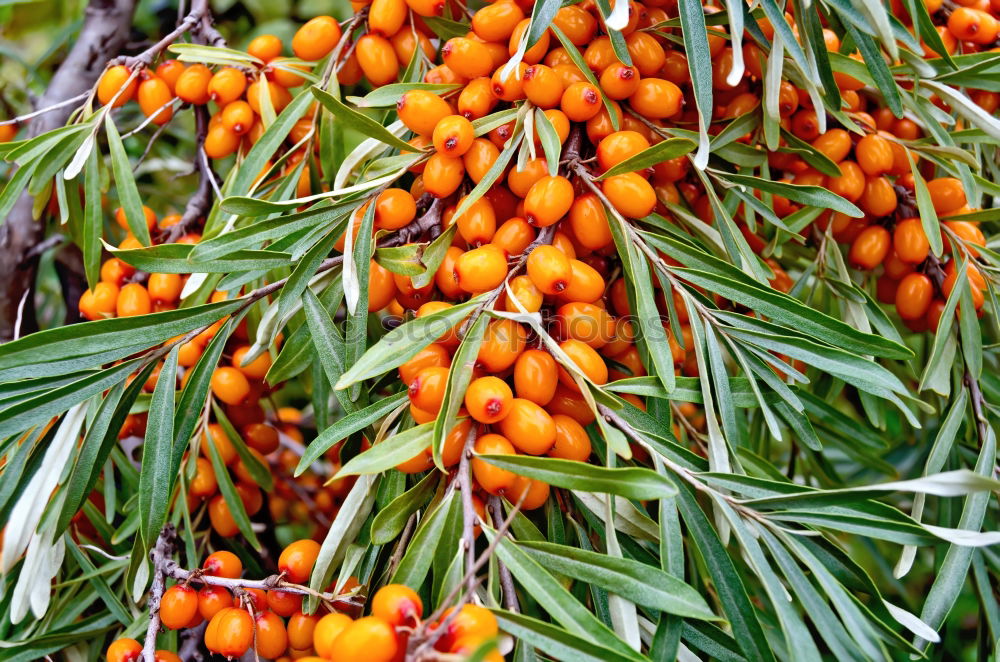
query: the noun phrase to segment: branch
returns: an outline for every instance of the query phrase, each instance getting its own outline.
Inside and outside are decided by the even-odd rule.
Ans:
[[[515,613],[519,613],[520,609],[512,576],[509,569],[502,561],[498,561],[498,569],[500,582],[503,592],[503,597],[506,608]],[[492,523],[500,522],[502,518],[500,498],[496,496],[490,496],[488,503]]]
[[[174,243],[210,212],[213,202],[215,174],[207,160],[202,158],[204,142],[208,132],[209,114],[206,106],[201,105],[194,108],[196,124],[196,146],[195,169],[199,176],[198,188],[188,201],[181,219],[177,224],[168,228],[164,241],[168,243]]]
[[[161,531],[153,548],[150,553],[150,558],[153,564],[153,577],[148,602],[150,617],[142,652],[143,662],[155,662],[156,641],[160,626],[159,606],[165,587],[165,573],[164,568],[167,562],[172,562],[170,557],[174,551],[175,530],[172,525],[167,524]]]
[[[462,503],[463,517],[463,527],[461,540],[466,552],[466,567],[470,569],[475,565],[475,534],[476,514],[472,497],[472,491],[469,461],[478,432],[474,424],[469,430],[461,457],[457,477],[459,484]],[[474,575],[468,574],[466,590],[470,595],[474,589]]]

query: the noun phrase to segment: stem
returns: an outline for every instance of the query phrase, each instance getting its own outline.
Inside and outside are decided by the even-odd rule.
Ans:
[[[470,569],[475,565],[475,531],[476,515],[472,498],[472,490],[469,461],[478,432],[476,426],[472,426],[467,436],[464,449],[461,456],[457,477],[459,482],[463,513],[463,528],[461,540],[466,552],[466,567]],[[474,589],[474,575],[468,573],[466,590],[470,595]]]
[[[6,120],[0,121],[0,126],[18,124],[27,120],[84,100],[89,96],[88,91],[80,94],[39,109],[29,113]]]
[[[498,561],[498,567],[500,583],[503,590],[503,595],[504,603],[507,609],[515,613],[519,613],[520,609],[512,576],[509,569],[502,561]],[[495,523],[501,521],[501,506],[499,497],[495,496],[491,496],[488,502],[489,510],[492,522]]]
[[[155,662],[156,639],[160,626],[159,606],[165,587],[165,573],[164,568],[174,550],[175,531],[171,525],[167,525],[161,531],[153,548],[150,553],[150,558],[153,564],[153,578],[149,595],[148,606],[150,617],[142,652],[143,662]]]

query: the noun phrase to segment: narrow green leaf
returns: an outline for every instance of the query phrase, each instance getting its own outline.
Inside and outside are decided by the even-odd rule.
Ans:
[[[410,145],[387,130],[383,125],[371,118],[348,107],[335,97],[322,89],[314,86],[310,89],[314,97],[328,110],[336,117],[338,122],[345,128],[377,140],[389,146],[405,151],[409,151],[413,149]]]
[[[377,444],[348,461],[336,474],[335,478],[346,476],[379,473],[412,458],[429,447],[431,443],[433,431],[433,423],[426,423],[396,434]]]
[[[116,126],[109,112],[105,117],[105,129],[107,134],[112,167],[120,201],[124,211],[128,225],[133,235],[145,246],[149,246],[151,242],[141,199],[139,195],[134,176],[133,168],[129,160]]]
[[[413,513],[424,507],[435,491],[441,480],[441,476],[434,471],[426,475],[417,485],[394,499],[377,513],[372,523],[371,532],[372,543],[376,545],[385,545],[395,539],[403,530],[407,521]]]
[[[384,398],[360,410],[351,413],[337,420],[329,427],[323,430],[307,447],[295,470],[295,476],[300,475],[334,445],[351,435],[373,424],[387,415],[407,401],[406,391]]]
[[[599,492],[617,495],[632,499],[654,499],[670,497],[676,495],[676,488],[671,480],[651,470],[637,467],[607,468],[570,460],[522,455],[477,455],[483,460],[493,465],[558,487],[589,492]]]
[[[152,547],[166,521],[176,475],[171,472],[172,445],[174,441],[174,396],[176,385],[176,374],[179,346],[175,346],[167,356],[159,374],[151,402],[140,471],[139,488],[140,533],[147,548]]]

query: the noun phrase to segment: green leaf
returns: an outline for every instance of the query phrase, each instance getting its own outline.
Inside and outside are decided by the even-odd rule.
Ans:
[[[551,574],[525,551],[508,538],[504,537],[496,548],[497,557],[508,567],[511,573],[524,590],[535,599],[550,617],[568,631],[599,646],[611,649],[631,660],[644,660],[643,656],[634,651],[581,603]],[[484,532],[491,536],[496,535],[494,531],[484,528]]]
[[[553,126],[547,115],[540,108],[536,108],[534,113],[535,133],[539,136],[544,152],[549,175],[554,177],[558,172],[558,166],[562,149],[562,146]]]
[[[101,207],[100,176],[98,157],[95,149],[88,158],[84,173],[84,209],[82,250],[85,272],[89,288],[93,289],[100,280],[101,254],[101,235],[103,231],[103,213]]]
[[[429,422],[396,434],[377,444],[348,461],[337,473],[334,478],[353,475],[380,473],[412,458],[429,447],[431,443],[433,431],[433,423]]]
[[[423,317],[417,318],[392,330],[380,339],[378,343],[368,349],[362,357],[343,374],[335,384],[335,389],[344,389],[365,379],[378,376],[403,364],[458,323],[480,303],[481,297],[476,297],[465,302]],[[2,347],[0,347],[0,367],[2,367]]]
[[[888,65],[883,57],[882,52],[871,37],[855,28],[851,23],[845,21],[844,25],[848,34],[852,37],[875,84],[881,93],[887,105],[896,117],[903,117],[903,112],[901,98],[898,85],[893,78]]]
[[[694,159],[695,166],[700,169],[704,169],[708,162],[710,147],[708,132],[714,108],[713,103],[713,74],[704,9],[700,0],[678,0],[677,8],[681,24],[684,50],[688,63],[689,74],[693,90],[698,116],[699,140],[698,151]]]
[[[432,440],[432,450],[434,463],[440,470],[445,471],[442,454],[446,439],[457,423],[457,414],[463,405],[467,387],[471,381],[488,322],[488,316],[481,314],[466,330],[464,336],[452,359],[441,408],[434,422],[434,432]]]
[[[392,583],[399,583],[412,587],[418,587],[422,585],[433,560],[437,543],[440,541],[445,524],[453,511],[457,512],[461,505],[456,490],[452,490],[424,517],[409,544],[392,577]]]
[[[140,249],[120,250],[109,248],[110,252],[116,257],[140,270],[155,273],[189,274],[194,273],[228,273],[242,271],[264,271],[289,266],[293,260],[291,254],[262,250],[239,250],[228,253],[225,257],[217,258],[203,262],[191,262],[190,257],[195,246],[187,244],[169,243]]]
[[[0,382],[25,377],[49,376],[63,373],[46,370],[46,364],[64,359],[80,359],[83,367],[96,367],[136,353],[136,347],[151,347],[183,333],[211,325],[243,304],[243,300],[235,299],[217,303],[138,316],[107,319],[54,328],[28,335],[15,341],[0,345]]]
[[[407,521],[413,513],[424,507],[435,491],[441,479],[440,475],[435,472],[430,472],[415,486],[394,499],[377,513],[372,523],[371,532],[372,543],[376,545],[385,545],[395,539],[403,530]]]
[[[348,97],[348,101],[352,102],[357,108],[374,107],[394,107],[404,93],[414,90],[419,90],[431,92],[440,95],[460,89],[463,85],[455,83],[433,83],[413,82],[411,83],[394,83],[377,87],[362,98]]]
[[[476,455],[481,459],[493,465],[561,488],[618,495],[626,498],[643,500],[671,497],[678,492],[671,480],[651,470],[637,467],[607,468],[576,461],[524,455]]]
[[[307,446],[295,470],[295,476],[299,476],[314,462],[337,443],[382,419],[407,401],[406,391],[384,398],[362,409],[351,413],[337,420],[329,427],[321,431],[319,435]]]
[[[637,561],[547,542],[520,542],[521,546],[541,565],[556,573],[584,582],[598,585],[637,604],[653,609],[686,617],[713,620],[717,619],[702,596],[691,586],[661,570]]]
[[[344,129],[355,131],[360,134],[377,140],[389,146],[405,151],[412,151],[412,146],[394,135],[381,124],[373,119],[347,106],[334,96],[316,86],[310,88],[313,95],[323,106],[333,114]]]
[[[121,205],[123,207],[127,223],[132,233],[141,244],[149,246],[151,241],[141,199],[136,185],[132,166],[129,160],[116,126],[109,112],[105,117],[105,129],[107,134],[112,167]]]
[[[655,144],[619,163],[597,177],[597,181],[625,173],[640,171],[689,153],[698,146],[687,138],[670,138]]]
[[[561,660],[573,660],[577,662],[629,662],[637,658],[597,644],[590,640],[570,633],[559,627],[523,614],[499,609],[492,609],[502,631],[511,635],[517,640],[540,650],[552,659]]]
[[[167,518],[176,474],[171,472],[172,445],[174,441],[174,396],[176,385],[176,375],[179,346],[175,346],[167,356],[156,383],[148,415],[147,432],[144,440],[138,492],[140,517],[140,531],[146,548],[152,548]]]
[[[865,215],[857,206],[838,195],[823,187],[798,185],[775,181],[760,177],[713,171],[716,176],[737,185],[747,186],[757,190],[782,196],[790,200],[804,205],[824,208],[840,212],[855,218],[860,218]]]
[[[243,160],[228,190],[229,196],[244,196],[248,194],[260,175],[261,171],[276,152],[294,125],[306,112],[314,100],[307,87],[299,92],[258,140],[254,144]]]
[[[217,480],[219,492],[225,501],[232,516],[240,532],[255,549],[260,550],[261,546],[253,530],[252,525],[241,498],[237,491],[227,468],[215,443],[207,443],[203,445],[209,450],[209,459],[211,463]]]

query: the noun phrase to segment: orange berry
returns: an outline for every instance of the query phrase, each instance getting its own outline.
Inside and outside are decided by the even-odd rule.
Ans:
[[[107,105],[116,94],[119,95],[112,106],[116,108],[122,106],[134,97],[138,86],[138,80],[134,78],[126,84],[131,74],[130,70],[123,65],[116,65],[107,69],[103,74],[98,84],[97,93],[98,99],[102,105]],[[124,91],[119,92],[124,87]]]
[[[366,662],[390,662],[396,657],[398,646],[395,630],[384,620],[373,616],[368,616],[354,621],[346,626],[333,641],[330,653],[332,660],[366,660]]]
[[[547,165],[544,157],[528,160],[521,171],[516,168],[512,168],[507,177],[507,182],[511,192],[516,196],[520,198],[525,198],[533,185],[547,176]]]
[[[869,270],[873,269],[881,263],[888,253],[890,247],[891,239],[888,230],[881,226],[873,225],[865,228],[857,237],[852,244],[849,253],[849,261],[856,266]]]
[[[481,641],[498,635],[498,625],[496,619],[489,610],[481,606],[469,603],[462,606],[456,616],[452,618],[443,642],[445,646],[450,649],[456,642],[476,638]],[[447,619],[453,610],[449,609],[443,613],[442,620]]]
[[[461,184],[464,177],[464,165],[462,159],[450,157],[438,151],[428,159],[423,172],[423,181],[426,191],[435,197],[440,198],[447,197],[456,191]]]
[[[869,134],[860,139],[855,147],[855,154],[859,167],[869,176],[877,176],[891,172],[894,162],[892,145],[888,139],[876,134]]]
[[[400,66],[391,42],[386,38],[370,32],[361,37],[357,42],[355,50],[359,64],[366,78],[375,86],[386,85],[397,80]]]
[[[591,453],[591,442],[583,426],[575,419],[562,414],[556,414],[552,416],[556,431],[556,438],[554,444],[547,454],[551,457],[586,462]]]
[[[564,85],[561,77],[554,69],[542,64],[536,64],[525,68],[522,84],[525,95],[535,106],[545,109],[554,108],[560,104],[564,91]]]
[[[628,218],[643,218],[652,212],[656,204],[656,193],[647,180],[637,173],[631,172],[606,178],[602,183],[602,189],[604,194],[619,213]]]
[[[898,259],[904,263],[911,264],[918,264],[924,261],[929,253],[930,245],[919,218],[908,218],[900,221],[896,224],[893,235],[893,248]]]
[[[291,649],[310,649],[315,637],[315,629],[319,620],[319,616],[314,614],[305,614],[300,611],[293,614],[289,619],[287,625],[288,644]]]
[[[560,347],[567,355],[577,368],[581,372],[595,384],[602,385],[608,381],[608,369],[600,355],[588,345],[576,339],[569,339],[560,343]],[[566,369],[559,366],[559,381],[568,388],[575,391],[577,387],[573,378]]]
[[[562,338],[574,338],[586,343],[595,349],[601,348],[614,338],[615,324],[605,309],[592,303],[580,301],[572,301],[561,306],[557,309],[555,318],[558,335]]]
[[[285,547],[280,556],[278,562],[279,572],[284,573],[286,580],[292,583],[302,584],[308,581],[320,550],[320,545],[315,540],[303,539],[294,542]]]
[[[674,116],[680,111],[683,101],[683,96],[679,87],[673,82],[657,78],[642,78],[635,91],[629,98],[629,103],[633,110],[649,119],[661,119]]]
[[[502,250],[491,244],[486,244],[478,248],[466,252],[457,258],[455,265],[458,287],[471,294],[476,294],[493,290],[503,282],[507,274],[507,260]]]
[[[519,451],[534,455],[540,455],[546,453],[555,443],[556,433],[555,426],[550,415],[541,407],[530,400],[515,397],[510,403],[509,412],[499,422],[499,430]]]
[[[457,74],[467,79],[471,79],[489,75],[492,71],[492,58],[484,43],[465,37],[455,37],[447,41],[441,49],[441,54],[444,64]]]
[[[961,180],[950,177],[942,177],[928,181],[927,186],[935,211],[939,214],[947,214],[959,209],[967,204],[967,200]]]
[[[523,351],[527,342],[527,333],[523,325],[511,319],[495,319],[488,324],[484,335],[484,339],[477,356],[476,365],[494,374],[501,373],[512,366]]]
[[[218,452],[224,464],[228,465],[235,461],[237,457],[236,451],[221,425],[214,423],[208,426],[208,429],[202,438],[201,452],[206,458],[209,457],[210,451],[207,447],[207,443],[211,442]]]
[[[475,456],[470,463],[475,480],[482,489],[491,494],[500,494],[511,488],[517,478],[517,474],[494,466]],[[514,447],[506,438],[498,434],[487,434],[479,437],[474,444],[474,450],[477,455],[488,454],[499,454],[512,455],[516,454]]]
[[[282,617],[287,618],[300,611],[303,597],[302,595],[287,591],[277,590],[272,590],[267,593],[266,599],[268,607],[275,613]]]
[[[286,651],[288,644],[288,637],[284,621],[272,611],[266,610],[255,613],[255,651],[259,656],[269,659],[276,659]]]
[[[106,657],[108,662],[133,662],[141,659],[143,647],[139,642],[134,639],[128,638],[118,638],[107,648]]]
[[[148,292],[141,284],[135,283],[131,283],[122,287],[118,295],[116,306],[116,312],[118,317],[123,317],[144,315],[150,313],[152,308],[152,303]]]
[[[173,303],[178,301],[182,290],[183,284],[180,274],[155,273],[150,275],[147,284],[147,289],[150,297],[155,301]]]
[[[221,114],[221,121],[224,126],[235,134],[242,135],[250,131],[256,119],[256,115],[247,101],[235,100],[226,105]]]
[[[528,276],[536,287],[544,294],[558,294],[568,287],[571,274],[571,269],[568,258],[557,248],[547,245],[537,246],[529,255],[526,264]]]
[[[243,569],[242,563],[237,555],[230,552],[222,550],[209,555],[203,563],[202,568],[206,575],[232,579],[237,579],[242,575]]]
[[[211,379],[211,388],[214,395],[227,404],[234,405],[241,404],[250,392],[250,385],[245,375],[239,370],[232,367],[224,366],[215,369]]]
[[[408,16],[408,9],[405,0],[373,0],[369,8],[368,23],[370,32],[388,38],[398,33],[405,23]]]
[[[600,112],[603,103],[600,89],[588,82],[575,82],[566,87],[560,101],[560,108],[571,121],[584,122],[592,118]]]
[[[293,53],[300,59],[310,61],[320,60],[333,50],[341,38],[342,32],[338,22],[330,16],[317,16],[304,24],[297,30],[293,38],[292,45]]]
[[[521,255],[536,237],[536,232],[524,218],[518,217],[513,217],[504,222],[496,231],[490,241],[494,245],[503,250],[508,257]]]
[[[217,481],[212,464],[206,459],[200,457],[196,459],[196,473],[192,478],[189,487],[189,494],[194,497],[199,498],[206,498],[214,495],[217,490]]]
[[[270,34],[264,34],[256,37],[247,45],[247,53],[261,60],[266,63],[281,55],[283,47],[281,39],[274,35]]]
[[[477,11],[472,16],[471,27],[478,37],[487,42],[507,42],[517,26],[525,17],[524,11],[513,0],[502,0],[492,4],[488,4]]]
[[[372,258],[369,268],[368,312],[375,312],[388,306],[395,298],[398,291],[395,281],[395,274],[380,265]]]
[[[408,395],[412,404],[422,410],[435,414],[439,411],[444,397],[448,377],[449,369],[441,366],[428,366],[418,372],[408,386]]]
[[[216,633],[216,652],[229,658],[238,657],[247,651],[253,643],[254,635],[254,623],[252,618],[246,610],[237,608],[229,608],[217,614],[215,618],[219,620]]]
[[[862,209],[873,217],[877,218],[889,215],[897,208],[898,200],[893,184],[884,176],[869,178],[859,202]]]
[[[423,604],[418,594],[407,586],[400,584],[389,584],[378,590],[372,598],[371,607],[372,616],[381,619],[393,627],[404,626],[414,626],[418,624],[423,613]]]
[[[454,158],[462,156],[470,149],[475,138],[472,123],[461,115],[451,115],[439,120],[433,132],[432,139],[435,149],[440,153]]]
[[[492,90],[492,83],[490,78],[484,76],[469,81],[463,88],[458,97],[457,106],[458,113],[469,120],[476,120],[489,114],[495,106],[498,100]],[[514,4],[510,2],[499,2],[487,7],[494,7],[504,4]]]
[[[544,301],[544,295],[534,284],[528,276],[522,275],[514,278],[509,283],[511,292],[514,296],[507,295],[505,302],[505,309],[509,312],[520,312],[520,309],[515,304],[515,300],[526,312],[539,312]]]
[[[544,176],[532,185],[525,198],[525,218],[532,225],[536,227],[546,227],[555,223],[567,213],[572,205],[574,198],[573,186],[566,177],[558,176]]]
[[[187,626],[198,613],[198,594],[194,589],[186,585],[177,584],[171,587],[164,592],[161,598],[159,610],[161,623],[168,629],[179,629]]]
[[[163,125],[173,117],[173,108],[169,105],[172,100],[173,96],[169,87],[163,80],[153,75],[148,75],[137,87],[137,100],[141,110],[146,117],[153,117],[152,122],[157,125]]]
[[[543,506],[546,502],[550,494],[550,486],[543,481],[530,479],[524,476],[518,475],[513,484],[508,490],[507,497],[512,503],[520,503],[522,510],[534,510]]]
[[[143,204],[142,208],[144,219],[148,229],[151,230],[155,227],[157,221],[155,212],[147,206]],[[130,229],[125,211],[123,207],[118,207],[115,211],[115,219],[117,224],[122,228],[129,231]]]
[[[240,98],[247,88],[247,79],[245,74],[240,70],[233,67],[224,67],[214,74],[208,84],[208,92],[210,97],[221,108]]]
[[[177,79],[174,84],[174,94],[185,102],[197,105],[203,105],[210,100],[208,86],[212,78],[212,71],[202,64],[196,63],[186,68]]]
[[[472,246],[477,246],[488,243],[492,240],[496,232],[496,216],[492,205],[486,197],[482,197],[471,204],[465,212],[455,221],[458,227],[458,232],[467,243]],[[461,198],[460,204],[464,202],[465,198]]]
[[[344,613],[331,613],[325,615],[317,622],[313,632],[313,640],[312,645],[320,657],[327,660],[332,659],[331,655],[333,648],[333,643],[336,638],[353,620]]]
[[[491,88],[494,96],[503,101],[512,102],[526,98],[523,86],[524,75],[528,65],[523,61],[512,70],[508,72],[506,67],[501,67],[496,70],[491,77]]]
[[[465,406],[471,417],[483,424],[491,424],[502,420],[510,412],[513,396],[511,389],[503,380],[493,376],[485,376],[473,380],[468,386],[464,399]]]
[[[217,125],[209,128],[203,145],[206,155],[210,158],[217,159],[224,158],[235,152],[238,148],[240,143],[240,136],[220,123]]]
[[[80,299],[78,304],[80,313],[89,320],[96,320],[115,316],[116,306],[120,291],[118,286],[112,283],[100,282],[95,285],[93,289],[86,290]]]
[[[517,397],[528,400],[542,406],[546,405],[553,398],[558,382],[558,373],[557,364],[550,354],[544,351],[536,349],[530,349],[525,351],[518,357],[514,366],[514,381]]]
[[[648,148],[651,143],[641,134],[634,131],[623,130],[611,134],[600,141],[597,150],[598,163],[602,170],[607,170]]]
[[[640,75],[637,69],[619,62],[614,62],[604,69],[599,80],[601,88],[606,96],[615,100],[623,100],[629,97],[637,91],[640,81]]]
[[[198,592],[198,609],[199,613],[204,620],[210,621],[223,609],[232,607],[233,601],[231,594],[224,588],[216,586],[204,586]]]
[[[895,302],[897,311],[901,318],[908,321],[923,318],[930,306],[934,293],[934,286],[929,277],[921,273],[911,273],[901,280],[896,291]]]
[[[377,198],[375,204],[375,225],[377,229],[395,230],[403,227],[410,223],[416,216],[416,203],[413,196],[408,191],[398,188],[391,188],[382,192]]]

